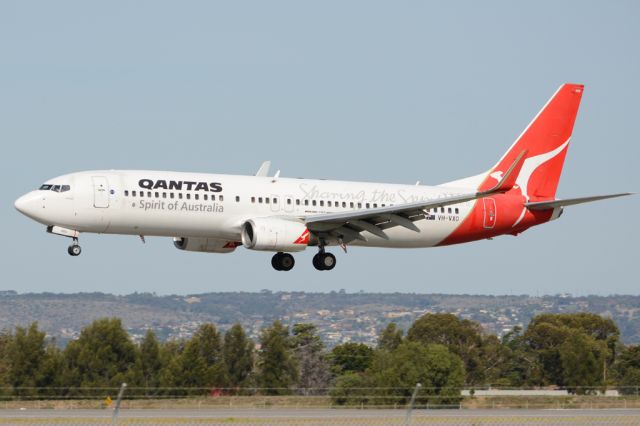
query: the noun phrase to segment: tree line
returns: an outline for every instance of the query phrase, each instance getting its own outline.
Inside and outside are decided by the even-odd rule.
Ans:
[[[405,334],[393,322],[381,331],[376,348],[358,343],[344,343],[327,350],[313,324],[303,323],[286,326],[278,320],[262,330],[258,342],[251,341],[239,323],[222,333],[214,324],[202,324],[190,339],[159,341],[152,330],[148,330],[139,344],[134,343],[118,318],[98,319],[82,330],[79,337],[61,349],[39,329],[37,323],[0,334],[0,392],[6,396],[47,397],[55,389],[58,396],[79,397],[90,388],[116,387],[125,382],[147,395],[240,394],[284,395],[296,392],[310,394],[329,394],[336,404],[389,404],[406,403],[417,382],[422,384],[417,401],[444,404],[454,403],[460,399],[460,389],[490,385],[507,387],[560,386],[576,393],[589,393],[605,387],[618,387],[622,393],[637,393],[640,385],[640,346],[626,346],[620,341],[618,328],[613,320],[589,313],[559,314],[543,314],[534,317],[526,329],[515,328],[501,338],[483,331],[479,323],[444,313],[427,313],[415,321]]]

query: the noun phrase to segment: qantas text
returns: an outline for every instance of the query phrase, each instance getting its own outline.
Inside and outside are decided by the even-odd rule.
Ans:
[[[189,191],[193,190],[197,191],[222,192],[222,184],[218,182],[206,182],[184,181],[176,181],[172,180],[168,181],[164,180],[140,179],[139,182],[139,186],[146,189],[156,189],[179,190],[185,189]]]

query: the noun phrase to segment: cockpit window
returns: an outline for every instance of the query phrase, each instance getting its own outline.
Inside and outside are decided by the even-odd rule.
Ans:
[[[55,192],[66,192],[70,190],[70,185],[58,185],[44,184],[38,189],[43,190],[51,190]]]

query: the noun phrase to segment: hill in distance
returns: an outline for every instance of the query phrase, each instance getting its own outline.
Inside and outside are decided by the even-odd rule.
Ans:
[[[392,321],[405,330],[420,316],[428,312],[446,312],[479,322],[487,332],[501,335],[516,326],[525,327],[533,316],[540,313],[567,313],[587,311],[613,318],[619,326],[623,342],[627,344],[640,344],[640,296],[618,295],[573,297],[567,294],[536,297],[524,295],[498,296],[397,293],[348,293],[344,291],[324,293],[288,292],[273,292],[266,290],[256,293],[233,292],[160,296],[148,293],[136,293],[122,296],[99,293],[56,294],[52,293],[19,293],[9,290],[0,292],[0,329],[8,330],[18,326],[27,326],[34,321],[61,345],[78,336],[81,329],[97,318],[119,317],[134,339],[140,339],[146,330],[151,327],[161,339],[190,337],[200,324],[212,321],[223,331],[239,321],[255,341],[261,329],[278,318],[286,324],[309,322],[316,324],[323,339],[329,347],[346,341],[361,342],[375,346],[379,331]]]

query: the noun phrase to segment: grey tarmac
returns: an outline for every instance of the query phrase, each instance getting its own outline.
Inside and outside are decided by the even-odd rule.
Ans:
[[[149,424],[186,425],[190,424],[229,425],[322,425],[404,425],[406,412],[402,410],[372,409],[278,409],[123,409],[119,414],[118,425]],[[522,424],[531,425],[575,424],[640,425],[640,409],[608,409],[604,410],[572,409],[551,410],[521,409],[452,410],[444,409],[441,410],[413,410],[411,425],[494,425]],[[111,424],[112,410],[93,410],[73,409],[67,410],[33,409],[31,410],[0,410],[0,424],[4,425],[55,424],[59,425],[68,424],[76,425]]]

